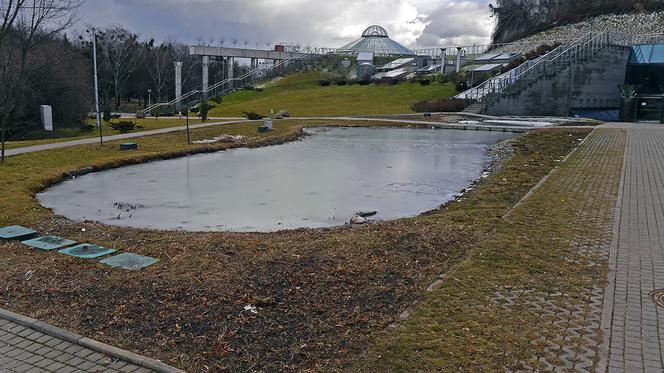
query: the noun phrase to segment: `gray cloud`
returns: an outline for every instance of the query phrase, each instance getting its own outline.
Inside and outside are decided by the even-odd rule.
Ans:
[[[97,26],[121,25],[146,38],[161,40],[172,37],[187,43],[196,42],[198,38],[218,45],[222,39],[225,45],[232,45],[232,39],[238,39],[238,45],[244,45],[246,39],[249,46],[265,47],[266,42],[298,42],[305,46],[338,47],[357,38],[365,27],[371,24],[380,24],[387,28],[393,38],[409,46],[432,46],[463,41],[487,41],[491,30],[491,25],[488,19],[487,0],[462,1],[444,0],[435,2],[420,0],[238,0],[88,0],[80,10],[81,18],[77,28],[81,31],[87,23]]]

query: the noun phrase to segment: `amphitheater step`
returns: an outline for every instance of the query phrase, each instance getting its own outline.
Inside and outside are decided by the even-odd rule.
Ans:
[[[464,112],[469,113],[477,114],[481,114],[482,108],[482,103],[480,102],[476,102],[464,109]]]

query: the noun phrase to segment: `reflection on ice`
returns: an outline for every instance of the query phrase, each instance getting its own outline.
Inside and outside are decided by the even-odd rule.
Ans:
[[[440,205],[481,175],[484,164],[490,159],[486,147],[514,135],[504,133],[446,130],[355,128],[325,128],[309,130],[313,135],[302,141],[258,149],[240,149],[156,162],[85,175],[58,185],[39,195],[40,201],[60,214],[76,220],[97,220],[107,224],[158,229],[181,229],[199,231],[270,231],[303,227],[326,227],[342,225],[357,211],[378,211],[377,219],[392,219],[417,215]],[[141,208],[118,209],[118,204]]]

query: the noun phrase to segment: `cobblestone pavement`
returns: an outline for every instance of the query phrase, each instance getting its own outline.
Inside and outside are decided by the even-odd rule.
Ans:
[[[540,330],[531,342],[533,356],[529,360],[521,362],[519,371],[575,371],[584,372],[593,371],[596,366],[600,341],[600,325],[602,309],[604,271],[600,270],[608,262],[615,205],[621,178],[622,156],[627,137],[625,131],[601,129],[593,132],[570,160],[554,173],[533,197],[535,199],[553,195],[564,200],[566,206],[571,206],[570,227],[572,234],[568,237],[542,237],[544,246],[548,240],[563,240],[567,248],[560,259],[568,263],[576,272],[575,284],[562,283],[548,293],[519,285],[497,288],[492,299],[503,308],[517,312],[527,312],[538,315]]]
[[[0,373],[11,372],[21,373],[26,372],[56,372],[60,373],[75,372],[153,372],[151,371],[125,362],[119,361],[89,349],[64,341],[4,319],[0,319]]]
[[[664,125],[625,125],[613,124],[614,128],[629,128],[629,138],[625,157],[624,176],[617,211],[609,264],[609,280],[603,309],[602,330],[605,334],[603,355],[600,364],[600,370],[612,372],[664,372],[664,308],[657,307],[651,299],[650,292],[664,287]]]
[[[589,270],[579,272],[577,283],[584,284],[581,291],[544,293],[525,287],[514,286],[497,288],[493,300],[506,309],[526,308],[539,315],[545,326],[532,342],[534,357],[521,363],[522,371],[637,372],[664,372],[664,310],[653,302],[651,293],[664,287],[664,126],[643,124],[609,124],[595,131],[567,166],[577,170],[552,177],[538,193],[559,193],[562,198],[573,198],[578,204],[578,212],[574,224],[579,229],[569,240],[570,249],[563,260]],[[604,271],[592,270],[608,266],[608,277]],[[614,148],[614,155],[609,157],[605,150]],[[624,158],[617,154],[618,149],[624,149]]]

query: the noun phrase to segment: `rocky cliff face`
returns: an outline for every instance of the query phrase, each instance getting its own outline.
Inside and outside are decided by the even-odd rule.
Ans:
[[[594,16],[602,14],[652,10],[657,9],[664,9],[664,0],[496,0],[497,4],[492,8],[497,19],[497,24],[494,36],[494,42],[499,43],[509,42],[534,33],[557,25],[575,22]]]

